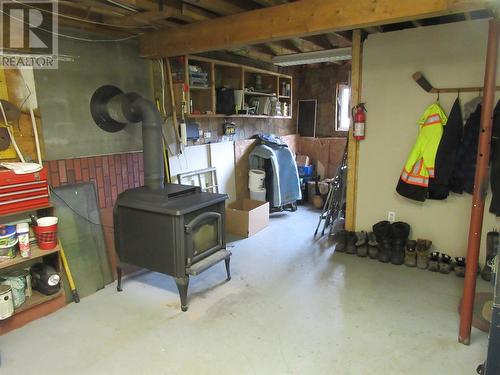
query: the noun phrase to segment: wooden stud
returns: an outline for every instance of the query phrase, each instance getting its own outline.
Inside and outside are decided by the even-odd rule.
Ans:
[[[353,126],[351,126],[349,131],[348,140],[348,157],[347,164],[348,168],[347,175],[346,208],[345,226],[346,230],[354,231],[356,223],[357,180],[357,172],[359,153],[358,141],[353,138]],[[361,99],[362,73],[362,33],[360,29],[353,30],[352,51],[351,84],[351,106],[353,107],[360,103]]]
[[[181,26],[173,30],[161,30],[144,34],[140,40],[140,54],[144,57],[175,56],[214,50],[239,48],[246,45],[263,43],[296,37],[321,34],[393,23],[482,9],[494,4],[496,0],[421,0],[417,2],[410,0],[377,0],[358,0],[354,8],[351,0],[309,0],[307,1],[298,1],[285,4],[203,21]]]

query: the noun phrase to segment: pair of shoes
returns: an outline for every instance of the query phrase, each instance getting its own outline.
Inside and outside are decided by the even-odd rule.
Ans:
[[[378,247],[378,243],[375,235],[374,232],[369,232],[368,235],[368,256],[372,259],[378,259],[379,251]]]
[[[498,250],[499,237],[499,233],[495,230],[496,231],[491,231],[487,233],[486,244],[486,259],[484,267],[482,268],[481,275],[482,279],[486,281],[491,281],[492,275],[492,268],[493,270],[495,256],[497,255]]]
[[[432,272],[438,272],[440,268],[439,261],[440,257],[440,253],[436,251],[432,252],[431,252],[428,259],[428,270]]]
[[[452,263],[452,259],[449,255],[442,253],[440,257],[439,264],[439,272],[445,274],[449,274],[451,271],[453,267]]]
[[[348,234],[349,232],[345,230],[341,230],[339,231],[333,235],[333,239],[335,243],[335,252],[345,252],[347,247]]]
[[[356,233],[351,231],[348,231],[347,238],[347,242],[346,253],[349,254],[356,254],[356,241],[357,243]]]
[[[356,248],[356,252],[359,257],[366,257],[368,254],[368,235],[365,231],[361,231],[356,233],[356,238],[357,240],[355,244]]]
[[[427,269],[429,260],[428,259],[428,252],[432,244],[432,241],[424,239],[417,239],[416,244],[416,248],[417,258],[416,262],[417,268],[422,269]]]
[[[455,260],[454,271],[456,276],[459,277],[464,277],[465,275],[466,262],[466,258],[464,257],[456,257]]]
[[[410,228],[409,224],[402,222],[397,222],[391,223],[387,221],[381,221],[373,225],[373,230],[378,246],[378,260],[385,263],[391,263],[396,265],[400,265],[404,263],[404,253],[405,245],[408,239]]]
[[[413,240],[409,240],[406,244],[405,249],[405,257],[404,262],[406,266],[411,267],[416,267],[417,265],[417,256],[416,249],[417,241]]]

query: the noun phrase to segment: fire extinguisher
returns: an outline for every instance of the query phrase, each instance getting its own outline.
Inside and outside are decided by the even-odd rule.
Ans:
[[[366,111],[365,103],[360,103],[354,107],[353,107],[352,111],[353,125],[354,123],[353,131],[353,135],[356,140],[363,140],[365,137],[366,118],[366,114],[367,110]]]

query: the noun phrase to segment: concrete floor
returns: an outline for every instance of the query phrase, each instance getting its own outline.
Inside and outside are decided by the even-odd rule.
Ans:
[[[335,254],[327,240],[313,241],[312,236],[319,213],[301,207],[298,212],[274,215],[268,228],[251,238],[232,243],[232,281],[226,284],[224,265],[220,264],[191,281],[189,312],[180,312],[176,286],[171,278],[156,273],[147,273],[125,280],[123,293],[117,293],[114,285],[60,311],[1,337],[2,374],[340,374],[473,374],[478,363],[484,360],[488,335],[474,329],[471,346],[467,347],[457,343],[458,314],[457,309],[463,279],[380,262],[340,253]]]

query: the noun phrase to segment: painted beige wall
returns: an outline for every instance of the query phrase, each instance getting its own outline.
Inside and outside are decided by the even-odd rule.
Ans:
[[[487,21],[470,21],[451,24],[405,30],[391,33],[370,35],[364,45],[362,100],[367,103],[368,115],[367,138],[360,143],[356,226],[358,230],[371,228],[373,223],[387,218],[388,211],[395,211],[397,220],[407,221],[412,227],[412,238],[431,238],[437,250],[455,256],[465,255],[471,204],[471,195],[452,195],[447,200],[418,203],[399,196],[395,190],[402,167],[418,133],[416,122],[427,106],[435,100],[437,96],[426,93],[412,81],[411,75],[416,71],[422,71],[432,84],[438,87],[481,86],[483,82],[487,35]],[[500,227],[500,222],[491,213],[485,212],[484,231]],[[447,114],[457,96],[453,94],[442,94],[440,101]],[[462,105],[475,95],[461,95]],[[484,236],[483,232],[482,251],[481,260],[484,255]]]

